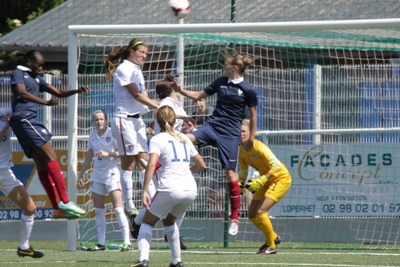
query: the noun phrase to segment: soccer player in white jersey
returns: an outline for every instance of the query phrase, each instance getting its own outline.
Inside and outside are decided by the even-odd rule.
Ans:
[[[106,220],[105,215],[106,211],[105,206],[105,198],[107,194],[110,196],[116,217],[117,217],[124,242],[121,251],[127,251],[131,249],[128,220],[124,213],[123,207],[122,194],[120,183],[120,171],[117,164],[118,152],[116,146],[116,142],[112,134],[111,130],[107,125],[107,114],[102,110],[98,110],[93,113],[92,119],[96,129],[90,133],[88,143],[88,151],[80,173],[78,182],[81,188],[85,187],[85,182],[83,176],[93,161],[93,170],[91,175],[90,192],[91,190],[96,216],[96,226],[98,237],[98,244],[89,250],[94,251],[105,250],[106,224]]]
[[[153,100],[148,97],[145,86],[142,72],[142,68],[148,53],[148,47],[140,38],[134,38],[126,45],[117,50],[112,52],[107,56],[105,61],[106,69],[106,80],[113,78],[113,87],[115,99],[115,116],[111,122],[111,127],[113,135],[116,140],[121,162],[121,183],[125,205],[126,212],[130,215],[136,215],[137,211],[132,200],[133,194],[133,188],[132,173],[135,163],[139,172],[139,180],[144,180],[144,169],[140,163],[140,158],[146,159],[148,148],[146,133],[146,126],[141,116],[149,111],[149,107],[156,109],[158,106],[158,101]],[[117,68],[116,64],[122,60],[122,62]]]
[[[34,225],[34,214],[36,210],[36,206],[26,189],[21,181],[16,178],[11,168],[13,166],[11,158],[12,158],[11,141],[10,143],[11,132],[9,122],[11,115],[11,109],[6,109],[2,108],[0,111],[0,191],[18,206],[22,209],[22,212],[20,224],[20,243],[17,252],[17,256],[24,257],[26,256],[34,258],[40,258],[44,255],[42,252],[33,250],[29,243],[29,239]]]
[[[158,109],[156,116],[157,121],[160,126],[160,133],[156,135],[150,140],[149,161],[146,168],[144,184],[142,191],[142,198],[144,206],[147,210],[144,216],[142,225],[139,232],[138,244],[139,252],[139,260],[131,266],[136,267],[147,267],[149,259],[150,245],[152,238],[152,229],[159,219],[162,219],[164,230],[167,236],[172,257],[170,267],[179,266],[183,266],[181,258],[181,252],[179,240],[179,229],[175,222],[177,218],[181,218],[188,208],[194,201],[197,195],[197,186],[192,173],[200,172],[206,168],[205,164],[203,160],[188,137],[183,134],[172,130],[176,120],[176,116],[172,108],[168,106],[164,106]],[[152,178],[155,168],[157,162],[160,162],[164,169],[159,180],[159,187],[154,197],[151,199],[148,193],[148,187]],[[194,164],[191,167],[191,160]]]
[[[172,128],[177,132],[181,132],[186,133],[192,130],[196,127],[194,119],[188,117],[186,112],[183,107],[180,97],[180,94],[175,92],[171,87],[170,84],[174,79],[174,75],[170,74],[163,79],[157,82],[156,87],[156,92],[160,100],[161,100],[158,108],[165,106],[171,107],[174,111],[177,118]],[[157,168],[152,180],[154,188],[150,186],[148,192],[151,199],[155,193],[155,190],[153,190],[158,188],[158,179],[161,175],[162,169],[161,166]],[[138,228],[142,222],[143,217],[146,210],[142,209],[139,213],[134,219],[134,224],[131,226],[137,230],[132,230],[132,236],[137,239]],[[154,135],[160,133],[160,127],[156,119],[154,125]],[[182,250],[186,250],[186,246],[184,244],[182,240],[180,240],[180,246]],[[182,222],[183,217],[177,219],[176,222],[179,228]],[[145,166],[148,162],[143,161]],[[166,235],[165,240],[167,241]]]

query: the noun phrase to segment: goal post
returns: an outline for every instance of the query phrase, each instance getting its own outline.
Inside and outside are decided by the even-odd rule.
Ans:
[[[111,119],[113,111],[112,84],[104,81],[104,58],[111,51],[125,45],[134,37],[142,37],[149,46],[149,54],[143,71],[149,96],[156,99],[155,82],[178,68],[183,86],[192,90],[201,90],[220,75],[224,62],[224,50],[230,50],[233,43],[234,50],[252,56],[255,65],[245,72],[245,79],[255,87],[259,96],[257,136],[270,147],[291,172],[293,180],[291,191],[268,212],[274,227],[285,243],[297,247],[313,247],[317,246],[340,247],[339,243],[351,243],[350,248],[357,248],[369,243],[368,248],[390,248],[398,242],[399,233],[394,230],[400,211],[400,197],[395,196],[400,189],[394,178],[400,167],[396,154],[397,144],[400,139],[400,66],[394,63],[399,56],[400,42],[400,19],[366,20],[201,24],[123,25],[70,25],[68,37],[68,87],[73,89],[82,84],[92,87],[91,95],[71,97],[69,103],[68,143],[69,159],[68,176],[70,196],[77,196],[75,184],[78,159],[78,151],[85,150],[85,139],[92,128],[90,118],[93,108],[104,108]],[[207,162],[207,170],[195,178],[199,185],[198,199],[188,212],[181,229],[184,240],[197,247],[211,247],[214,242],[227,242],[224,227],[224,178],[215,148],[205,147],[200,152]],[[259,244],[265,241],[263,236],[246,217],[251,194],[242,195],[239,234],[229,240],[231,246],[242,246],[249,242]],[[71,222],[68,228],[68,249],[76,249],[77,225]],[[153,238],[160,247],[163,243],[163,231],[158,227]],[[185,110],[191,115],[196,106],[185,98]],[[89,212],[91,207],[88,195],[78,195]],[[216,98],[212,95],[206,104],[214,106]],[[143,118],[147,124],[153,119],[150,113]],[[140,198],[135,198],[136,203],[140,204]]]

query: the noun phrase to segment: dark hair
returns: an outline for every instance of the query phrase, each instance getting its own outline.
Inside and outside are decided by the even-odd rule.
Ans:
[[[135,38],[130,41],[128,45],[123,46],[119,49],[116,51],[114,51],[109,54],[108,55],[105,60],[106,72],[106,80],[107,82],[111,78],[114,73],[116,69],[116,62],[118,62],[122,59],[126,59],[128,58],[130,54],[130,50],[132,49],[136,51],[140,45],[143,46],[147,47],[147,46],[144,41],[143,41],[139,38]]]
[[[170,82],[173,82],[175,78],[173,74],[167,74],[164,79],[157,82],[156,87],[156,92],[159,97],[161,100],[167,97],[171,94],[173,90],[171,86],[170,87]]]
[[[23,57],[24,61],[26,62],[28,60],[32,61],[36,61],[38,56],[41,56],[41,53],[39,51],[35,50],[29,50],[28,53],[27,51]]]

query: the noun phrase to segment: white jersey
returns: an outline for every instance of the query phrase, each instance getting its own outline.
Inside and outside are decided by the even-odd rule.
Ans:
[[[168,97],[166,97],[160,101],[160,103],[158,107],[159,108],[163,106],[167,106],[171,107],[174,111],[176,115],[185,116],[187,116],[187,114],[183,107],[181,102],[172,98]],[[173,127],[175,131],[180,132],[183,124],[183,120],[181,119],[177,119]],[[155,120],[154,127],[154,134],[158,134],[160,131],[160,127],[157,121],[158,120]]]
[[[155,153],[160,156],[158,161],[162,166],[163,170],[161,176],[158,181],[159,183],[158,191],[192,190],[197,190],[197,186],[193,176],[190,170],[190,159],[198,154],[198,153],[191,141],[186,135],[179,133],[187,142],[181,142],[166,132],[162,132],[154,136],[150,141],[149,154]]]
[[[119,168],[117,164],[117,158],[113,157],[104,157],[100,158],[95,154],[101,150],[108,152],[116,152],[116,142],[109,127],[108,126],[106,132],[100,137],[97,130],[91,131],[88,142],[88,148],[94,151],[95,156],[93,162],[93,169],[91,179],[98,182],[106,184],[114,182],[108,179],[111,177],[113,177],[119,180]]]
[[[115,114],[118,118],[118,115],[122,116],[138,114],[144,114],[149,111],[148,107],[136,100],[124,86],[135,83],[141,93],[145,93],[146,91],[144,82],[144,78],[141,69],[141,67],[127,60],[124,60],[123,63],[118,66],[113,76],[113,88],[115,99]]]
[[[12,161],[12,150],[10,138],[11,138],[11,131],[10,128],[7,132],[5,137],[1,140],[0,141],[0,168],[8,168],[13,166]],[[11,109],[0,108],[0,131],[5,127],[6,123],[6,115],[12,113]]]

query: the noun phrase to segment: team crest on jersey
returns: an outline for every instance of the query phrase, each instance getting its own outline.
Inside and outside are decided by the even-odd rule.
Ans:
[[[254,159],[252,160],[257,160],[257,157],[254,153],[252,157]]]
[[[243,95],[243,91],[240,89],[238,89],[238,96],[239,96]]]
[[[106,142],[109,143],[111,141],[111,137],[109,136],[106,137]]]
[[[36,83],[40,83],[40,82],[39,78],[34,79],[38,82]]]

